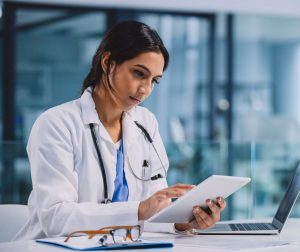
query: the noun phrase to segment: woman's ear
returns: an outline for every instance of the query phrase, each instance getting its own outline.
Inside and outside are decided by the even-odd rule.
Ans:
[[[108,67],[109,61],[111,54],[111,53],[107,51],[108,52],[104,52],[102,56],[101,62],[101,66],[103,70],[104,73],[107,74]],[[110,70],[110,73],[113,69],[114,64],[112,63],[109,70]]]

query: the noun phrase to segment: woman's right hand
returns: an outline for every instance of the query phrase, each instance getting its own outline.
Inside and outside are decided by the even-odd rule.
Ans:
[[[176,184],[176,185],[166,188],[162,190],[158,191],[147,199],[143,201],[140,202],[138,212],[138,220],[146,220],[164,208],[170,205],[172,197],[173,198],[179,198],[189,190],[191,190],[194,186],[195,185],[181,184]]]

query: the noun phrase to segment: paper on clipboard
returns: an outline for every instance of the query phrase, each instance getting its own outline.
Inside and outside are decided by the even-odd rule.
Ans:
[[[96,236],[89,240],[87,236],[81,236],[77,237],[73,237],[67,242],[63,242],[67,238],[65,237],[37,239],[36,242],[50,244],[50,245],[59,246],[67,248],[74,250],[82,251],[91,250],[106,250],[125,249],[148,248],[166,248],[173,247],[173,244],[169,242],[165,242],[142,240],[142,239],[137,242],[127,242],[119,244],[115,244],[109,235],[106,245],[104,246],[99,242],[99,238],[100,237]]]

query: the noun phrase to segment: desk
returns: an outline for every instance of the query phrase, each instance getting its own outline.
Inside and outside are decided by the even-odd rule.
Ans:
[[[295,219],[289,219],[280,235],[205,235],[188,237],[179,235],[175,235],[155,233],[144,233],[142,237],[146,239],[148,238],[165,241],[170,241],[174,243],[174,247],[167,249],[160,249],[160,251],[175,252],[184,251],[195,252],[199,252],[203,251],[207,252],[214,251],[226,251],[241,250],[240,247],[243,240],[245,244],[255,244],[256,248],[248,248],[248,251],[265,251],[300,252],[300,218]],[[38,243],[34,241],[18,241],[16,242],[12,242],[0,243],[0,252],[62,252],[73,251],[64,248]],[[291,242],[294,244],[283,246],[279,246],[264,248],[258,248],[259,244],[263,244],[267,242],[273,243],[284,242]],[[148,249],[145,251],[159,251],[156,249]],[[210,244],[214,243],[215,241],[216,247],[211,247]],[[146,250],[139,250],[135,249],[134,252],[140,252]],[[126,250],[118,250],[122,252]]]

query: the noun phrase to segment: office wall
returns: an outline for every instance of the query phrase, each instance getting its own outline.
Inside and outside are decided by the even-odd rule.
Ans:
[[[296,0],[254,0],[250,1],[230,0],[214,0],[206,1],[184,0],[186,1],[178,0],[161,1],[159,0],[146,1],[132,0],[116,0],[112,1],[108,0],[66,0],[62,1],[58,0],[43,1],[39,0],[10,0],[16,2],[39,3],[45,4],[52,3],[61,5],[96,6],[120,8],[146,9],[174,11],[193,12],[197,11],[200,12],[228,13],[243,14],[258,14],[267,15],[290,16],[300,16],[300,3]]]
[[[236,142],[230,143],[226,142],[227,131],[225,119],[226,105],[233,106],[234,112],[233,119],[235,123],[246,117],[253,122],[252,116],[267,116],[271,120],[261,117],[267,124],[263,132],[270,132],[276,127],[282,131],[282,124],[271,124],[278,115],[290,115],[297,119],[297,109],[291,113],[290,104],[297,102],[298,80],[298,68],[293,59],[296,51],[290,48],[291,41],[298,46],[299,38],[296,27],[300,20],[292,18],[240,15],[235,15],[234,38],[234,67],[233,104],[229,103],[226,96],[227,88],[227,65],[225,21],[224,15],[216,13],[218,31],[216,40],[215,71],[216,87],[214,95],[216,102],[211,109],[209,101],[208,61],[209,49],[207,22],[198,17],[153,13],[152,14],[140,12],[136,17],[158,29],[170,51],[171,57],[171,64],[163,79],[149,100],[143,104],[155,113],[160,124],[160,130],[167,147],[171,165],[169,180],[171,184],[178,182],[196,183],[213,173],[252,176],[255,186],[238,198],[234,206],[240,206],[238,202],[243,202],[236,216],[241,217],[250,216],[254,214],[258,216],[271,215],[286,185],[286,181],[293,167],[298,161],[299,146],[286,144],[284,138],[280,138],[283,142],[271,142],[278,139],[270,133],[269,144],[253,142],[265,140],[266,134],[249,135],[249,128],[254,124],[245,123],[243,137],[235,138]],[[91,57],[101,37],[102,28],[106,27],[106,23],[89,13],[72,18],[67,17],[61,21],[18,33],[17,38],[17,72],[16,103],[18,115],[16,119],[18,140],[26,142],[31,125],[40,112],[48,108],[78,97],[82,80],[88,70]],[[4,161],[0,165],[1,177],[11,168],[15,172],[5,180],[15,188],[10,197],[11,202],[25,202],[30,186],[29,164],[25,152],[25,144],[21,143],[23,152],[11,151],[15,156],[11,156],[7,166]],[[179,119],[184,135],[179,142],[175,142],[171,132],[170,121],[172,117]],[[207,122],[211,111],[217,111],[215,142],[208,141],[209,129]],[[246,211],[253,201],[256,205],[256,210]],[[50,14],[51,10],[37,13],[41,16]],[[93,33],[91,23],[101,32]],[[290,93],[285,94],[285,86],[290,86]],[[25,12],[26,18],[34,13]],[[271,176],[273,183],[267,181]],[[234,131],[239,127],[234,124]],[[6,157],[0,156],[5,161]]]
[[[274,99],[276,100],[275,105],[275,109],[276,113],[288,116],[295,119],[300,120],[300,101],[299,97],[300,93],[300,42],[291,42],[288,44],[279,44],[274,47],[274,69],[275,90],[275,95]],[[290,67],[285,67],[288,65]]]

